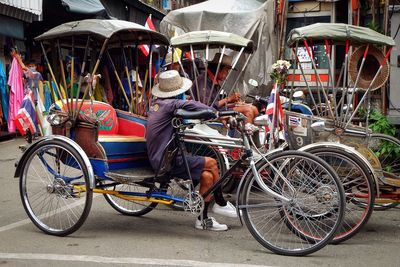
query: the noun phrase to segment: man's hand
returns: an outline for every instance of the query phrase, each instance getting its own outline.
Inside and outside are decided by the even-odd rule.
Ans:
[[[227,97],[228,104],[229,103],[233,103],[239,101],[241,96],[240,93],[236,92],[238,93],[235,93]]]

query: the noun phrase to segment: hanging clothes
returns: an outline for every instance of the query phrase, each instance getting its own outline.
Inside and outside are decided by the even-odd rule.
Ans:
[[[48,82],[44,82],[43,85],[44,102],[45,110],[48,112],[53,102],[51,95],[51,90],[50,92],[49,84]]]
[[[22,103],[24,96],[24,88],[22,79],[23,77],[23,72],[21,67],[18,62],[18,61],[14,56],[9,74],[8,84],[10,87],[9,104],[8,119],[9,117],[8,124],[8,132],[16,132],[15,120]]]
[[[7,82],[7,78],[4,66],[2,61],[0,59],[0,93],[1,105],[2,109],[3,117],[7,122],[8,120],[8,100],[9,102],[8,93]]]
[[[32,91],[34,95],[34,99],[35,103],[38,101],[39,93],[39,82],[43,80],[41,73],[36,70],[36,67],[29,67],[24,73],[26,80],[24,88],[24,95],[28,93],[29,89],[30,90]]]

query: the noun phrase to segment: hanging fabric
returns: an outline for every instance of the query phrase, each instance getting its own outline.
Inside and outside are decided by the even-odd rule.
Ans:
[[[44,102],[45,110],[48,112],[53,102],[52,100],[51,93],[48,82],[44,82],[43,85]]]
[[[15,117],[15,126],[20,134],[24,136],[28,128],[31,134],[35,134],[37,131],[37,116],[35,108],[34,100],[34,96],[33,91],[29,90],[23,99],[21,106],[21,107]]]
[[[2,109],[3,117],[7,122],[8,120],[8,100],[9,102],[7,83],[7,78],[3,62],[0,59],[0,91],[1,105]]]
[[[9,106],[8,119],[9,117],[8,124],[8,132],[16,132],[15,120],[22,103],[24,96],[23,92],[24,92],[23,82],[22,80],[23,74],[22,69],[17,60],[14,56],[9,74],[8,84],[10,87]]]

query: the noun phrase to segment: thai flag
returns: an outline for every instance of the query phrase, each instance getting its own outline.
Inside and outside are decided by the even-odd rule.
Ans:
[[[279,91],[276,83],[275,83],[273,88],[271,91],[266,110],[266,115],[268,115],[270,122],[268,129],[266,127],[266,131],[270,131],[268,130],[272,128],[272,126],[274,122],[274,127],[275,129],[279,129],[283,128],[284,116],[281,101],[279,95]],[[275,103],[276,105],[276,110],[275,107]],[[275,112],[274,114],[274,110],[275,108]],[[275,100],[276,97],[276,102]]]
[[[21,107],[19,110],[15,119],[15,123],[16,127],[21,135],[24,136],[28,128],[30,130],[31,134],[37,133],[36,132],[37,119],[35,107],[33,100],[33,93],[34,92],[30,91],[25,96],[22,103]]]
[[[145,28],[155,31],[156,31],[156,29],[153,23],[151,18],[151,14],[150,14],[146,21],[145,26]],[[146,57],[149,55],[149,46],[147,45],[139,45],[139,48]],[[156,47],[158,47],[157,45]]]

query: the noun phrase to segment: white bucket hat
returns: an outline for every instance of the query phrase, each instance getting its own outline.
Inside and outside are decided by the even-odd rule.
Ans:
[[[159,83],[155,85],[152,89],[152,94],[157,97],[162,98],[168,98],[176,96],[185,92],[191,88],[192,84],[190,80],[179,75],[178,71],[174,70],[170,70],[161,73],[158,78]]]

